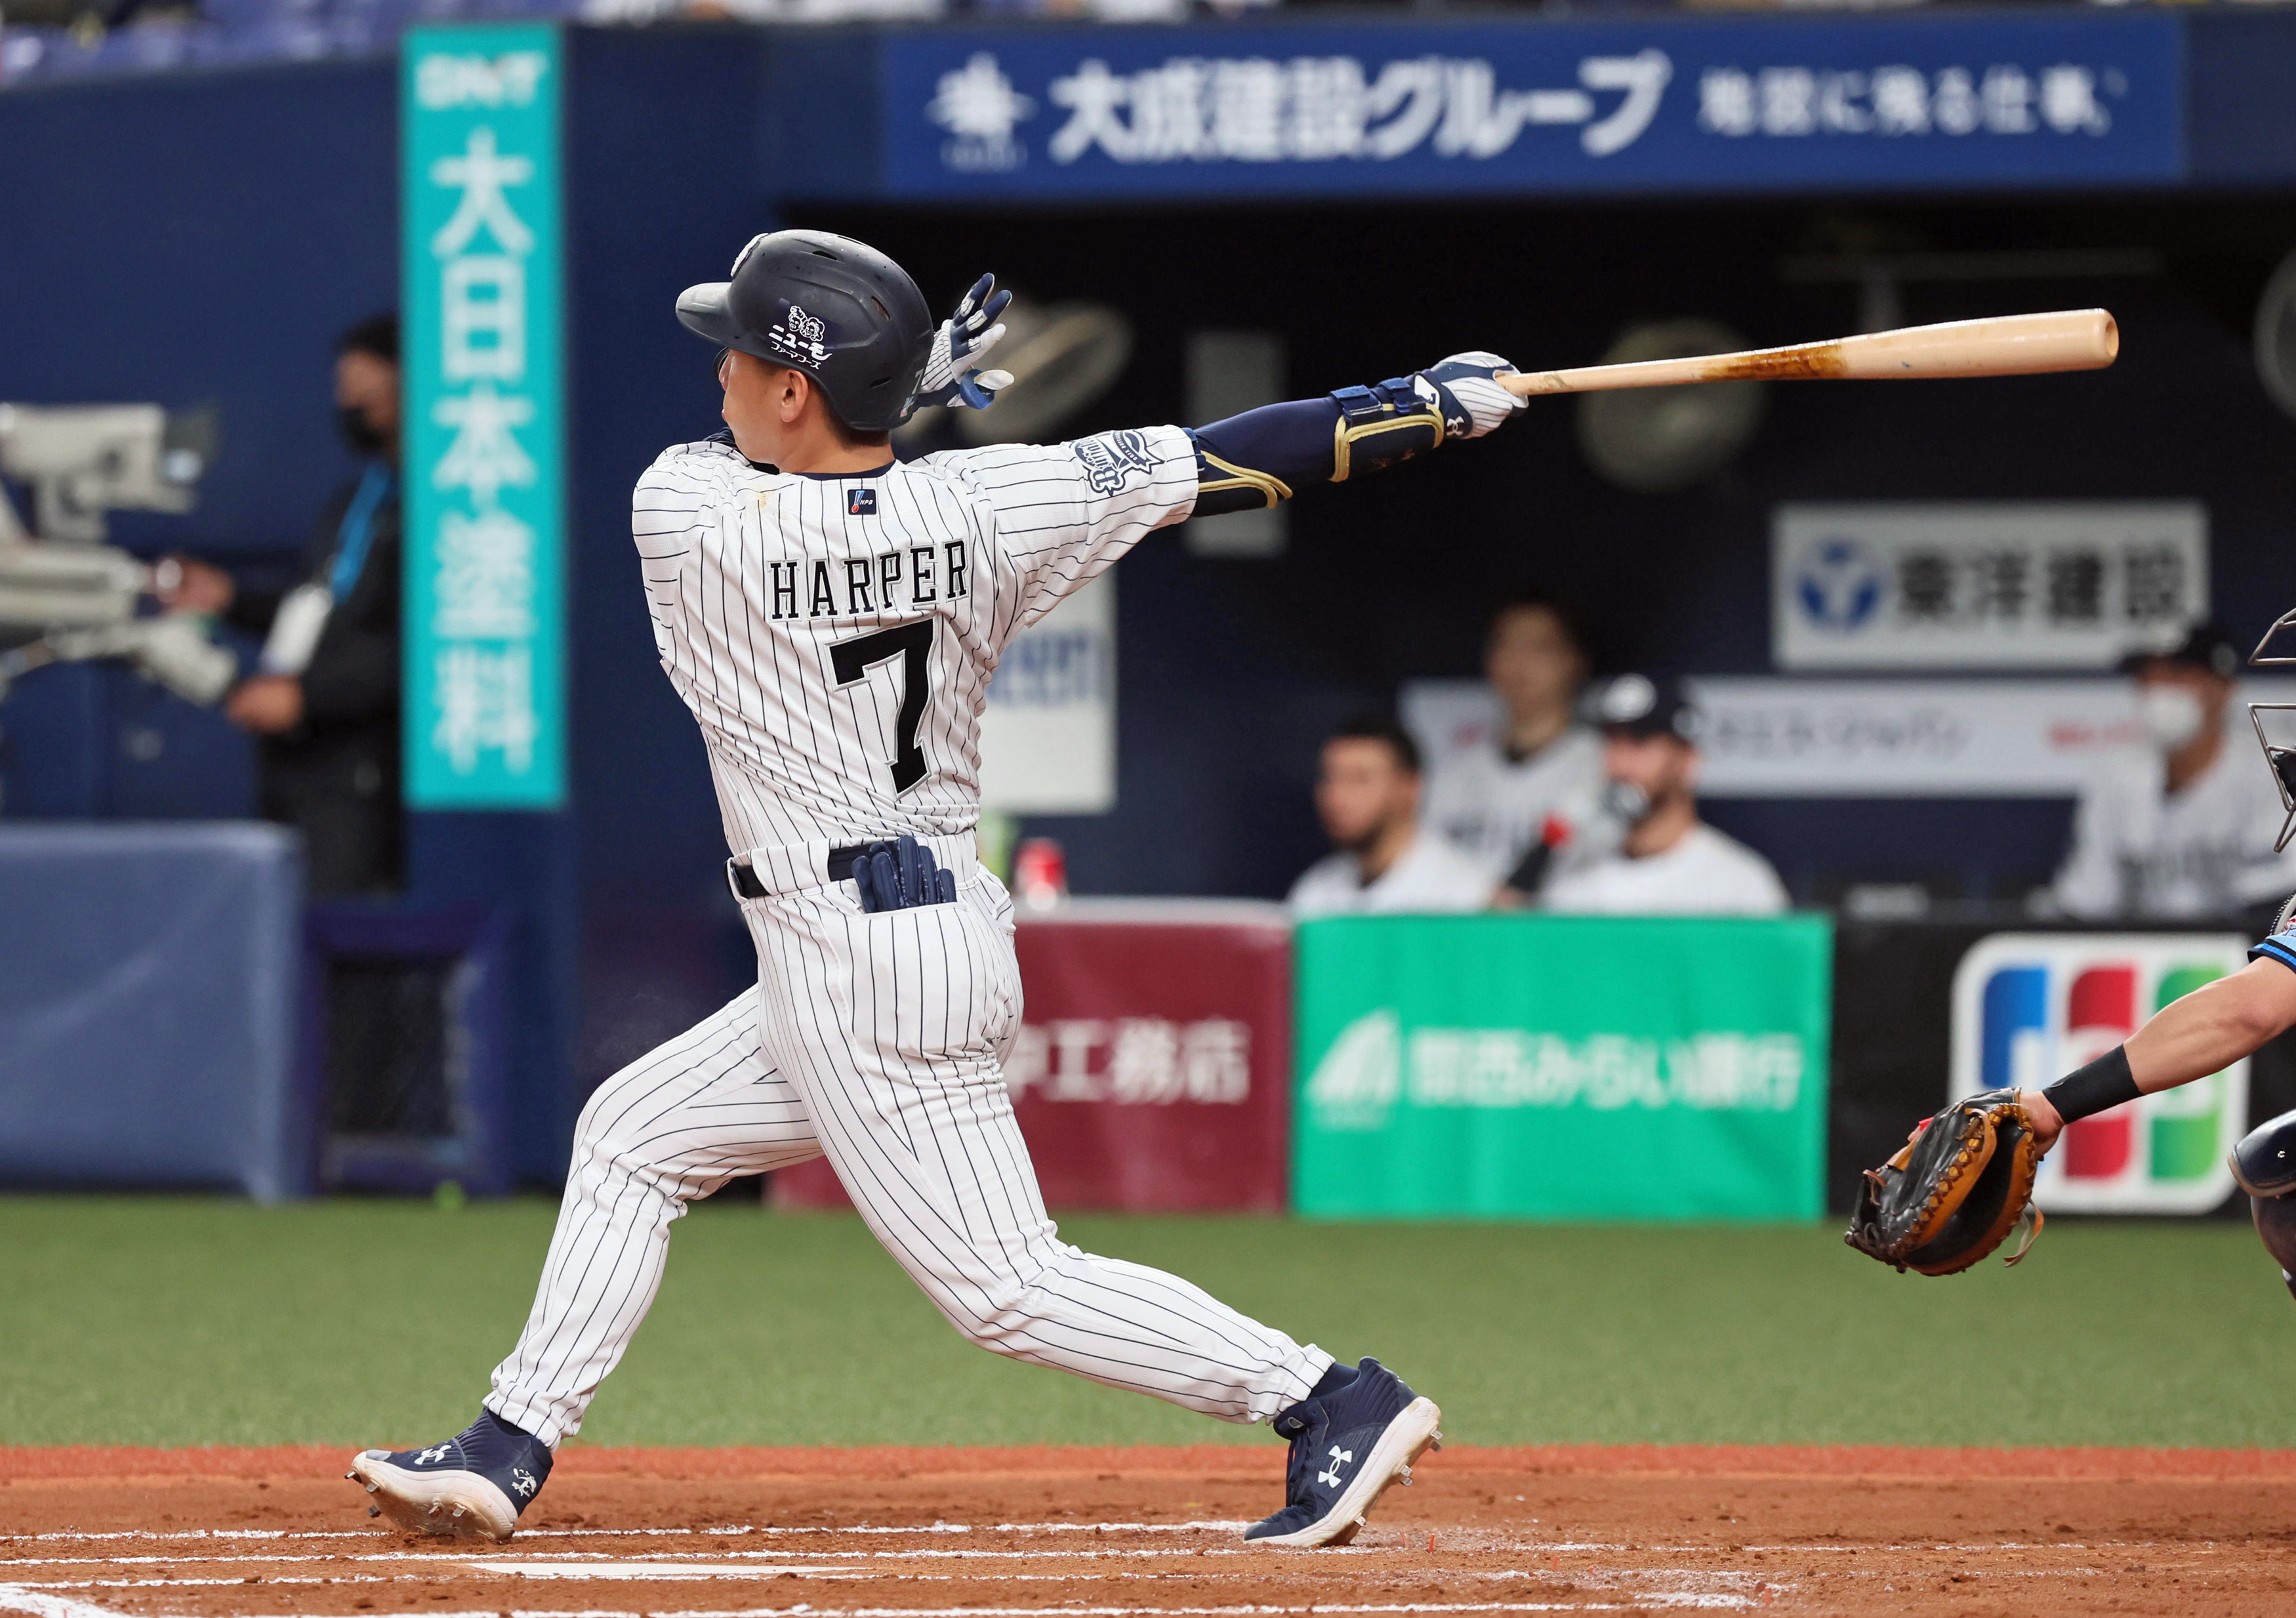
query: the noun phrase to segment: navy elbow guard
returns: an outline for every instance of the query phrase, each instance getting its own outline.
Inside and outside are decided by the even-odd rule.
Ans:
[[[1346,481],[1355,469],[1379,470],[1443,443],[1447,424],[1439,402],[1418,392],[1410,378],[1391,378],[1374,386],[1341,389],[1329,396],[1341,412],[1333,431],[1332,482]]]

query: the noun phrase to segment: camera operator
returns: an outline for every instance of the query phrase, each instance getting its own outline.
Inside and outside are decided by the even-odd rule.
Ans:
[[[221,567],[180,556],[175,583],[160,598],[170,610],[207,612],[266,640],[257,671],[238,682],[224,701],[226,717],[260,740],[260,805],[265,817],[302,830],[309,890],[316,897],[389,891],[399,885],[403,842],[399,801],[400,678],[400,378],[398,317],[386,313],[344,332],[337,345],[333,390],[340,431],[365,465],[324,505],[310,536],[298,584],[282,594],[243,589]]]

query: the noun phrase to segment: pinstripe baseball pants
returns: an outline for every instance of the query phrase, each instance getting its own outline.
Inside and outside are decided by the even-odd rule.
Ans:
[[[583,1111],[563,1203],[535,1303],[516,1350],[496,1370],[487,1408],[554,1445],[577,1430],[597,1386],[619,1361],[660,1285],[671,1221],[727,1179],[826,1155],[872,1231],[963,1335],[990,1351],[1138,1391],[1232,1422],[1264,1421],[1307,1395],[1331,1364],[1330,1355],[1245,1318],[1184,1280],[1142,1266],[1087,1254],[1061,1241],[1044,1208],[1001,1071],[1022,1009],[1008,897],[995,880],[971,866],[954,904],[865,915],[844,883],[778,894],[742,905],[759,957],[759,985],[606,1081]]]

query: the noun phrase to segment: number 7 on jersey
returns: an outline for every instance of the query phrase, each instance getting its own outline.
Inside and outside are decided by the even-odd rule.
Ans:
[[[896,720],[897,752],[890,765],[895,794],[906,792],[930,773],[918,738],[929,695],[929,666],[935,621],[929,618],[833,644],[829,648],[836,683],[840,688],[863,680],[870,669],[898,656],[902,659],[902,695]]]

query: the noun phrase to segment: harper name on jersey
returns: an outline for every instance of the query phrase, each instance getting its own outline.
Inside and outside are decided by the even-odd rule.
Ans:
[[[873,616],[882,611],[917,612],[969,595],[970,568],[965,540],[952,540],[938,547],[927,546],[890,550],[839,563],[834,578],[831,562],[812,561],[804,612],[798,611],[800,562],[768,562],[772,619]],[[859,514],[860,501],[848,497],[848,514]],[[874,499],[866,502],[869,515],[874,513]],[[851,494],[874,494],[865,489]]]

